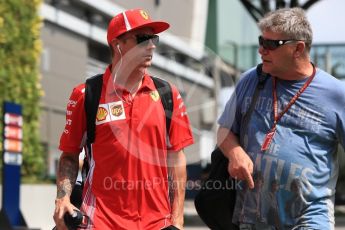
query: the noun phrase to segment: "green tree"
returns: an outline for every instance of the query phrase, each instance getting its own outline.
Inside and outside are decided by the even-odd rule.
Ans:
[[[40,99],[43,92],[41,88],[40,81],[39,64],[41,49],[40,30],[42,21],[38,14],[38,9],[42,0],[3,0],[0,3],[0,94],[1,115],[2,113],[2,105],[4,100],[21,104],[23,107],[23,116],[24,120],[23,133],[23,158],[22,173],[25,177],[38,178],[45,172],[43,149],[40,143],[39,134],[39,125]]]

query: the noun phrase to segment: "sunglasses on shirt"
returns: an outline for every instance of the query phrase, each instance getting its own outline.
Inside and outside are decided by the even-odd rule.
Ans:
[[[151,40],[154,45],[158,45],[159,41],[159,36],[154,34],[155,35],[149,34],[139,34],[135,35],[135,36],[137,44],[144,45],[146,45],[149,40]]]
[[[258,37],[259,45],[261,46],[265,49],[270,50],[274,50],[283,45],[286,44],[293,42],[300,41],[300,40],[291,39],[285,40],[276,40],[266,39],[261,36]]]

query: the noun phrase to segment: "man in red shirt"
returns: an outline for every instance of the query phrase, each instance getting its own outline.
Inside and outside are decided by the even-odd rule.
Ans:
[[[95,140],[87,154],[91,155],[90,169],[84,187],[81,211],[91,219],[88,229],[146,229],[162,229],[171,226],[183,229],[183,209],[185,192],[184,187],[186,180],[186,163],[183,148],[193,143],[193,139],[189,121],[182,98],[175,86],[171,85],[173,100],[173,111],[171,118],[170,130],[166,130],[166,121],[165,112],[159,95],[151,77],[147,72],[147,68],[151,66],[153,52],[158,42],[157,34],[169,28],[169,23],[158,21],[152,21],[147,13],[140,9],[126,11],[115,16],[108,25],[107,39],[112,53],[112,63],[108,66],[103,75],[102,91],[96,118]],[[54,219],[58,230],[66,228],[62,218],[66,212],[72,213],[75,208],[70,202],[70,195],[76,179],[78,170],[78,155],[85,144],[86,122],[84,107],[84,96],[85,84],[75,87],[67,105],[65,130],[62,134],[59,147],[63,152],[60,159],[57,177],[57,193]],[[172,179],[173,191],[169,191],[168,175]],[[169,193],[174,195],[169,199]]]

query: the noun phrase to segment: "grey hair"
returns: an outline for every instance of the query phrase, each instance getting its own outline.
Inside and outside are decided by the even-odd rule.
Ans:
[[[287,39],[303,40],[306,44],[307,50],[309,53],[312,43],[313,33],[309,22],[303,9],[297,7],[293,8],[287,8],[279,9],[275,11],[267,13],[258,23],[259,28],[262,32],[266,31],[270,31],[276,33],[281,33],[289,37]]]

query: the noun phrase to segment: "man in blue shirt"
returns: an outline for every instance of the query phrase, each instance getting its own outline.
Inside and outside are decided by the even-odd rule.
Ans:
[[[264,87],[260,92],[246,130],[243,130],[243,116],[248,109],[259,78],[254,68],[244,73],[218,122],[220,126],[218,132],[218,145],[229,160],[228,170],[231,176],[243,181],[245,188],[254,189],[254,183],[252,175],[260,171],[265,179],[259,197],[261,206],[260,210],[267,210],[255,216],[251,215],[241,217],[239,213],[234,213],[233,220],[242,229],[334,229],[334,198],[336,182],[338,177],[337,150],[338,142],[344,147],[345,139],[345,84],[312,64],[309,55],[312,42],[312,30],[303,10],[299,8],[277,10],[270,13],[260,20],[258,24],[262,34],[259,38],[259,53],[263,62],[262,70],[270,75]],[[276,181],[275,202],[276,212],[267,211],[270,205],[267,194],[271,192],[271,183],[274,179]],[[245,197],[239,188],[235,211],[253,209],[248,202],[243,202],[239,198],[244,197],[248,199],[248,191]]]

